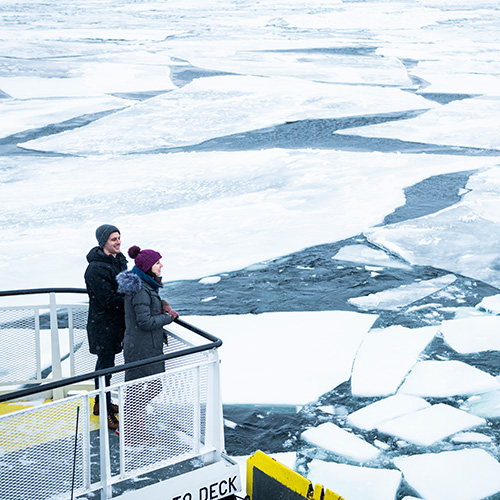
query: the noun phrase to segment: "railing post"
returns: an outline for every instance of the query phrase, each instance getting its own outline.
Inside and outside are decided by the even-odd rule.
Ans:
[[[55,293],[50,293],[49,297],[50,309],[50,318],[51,340],[51,347],[52,377],[54,381],[62,379],[62,372],[60,348],[58,326],[57,310]],[[62,388],[53,390],[53,399],[64,399],[64,392]]]
[[[206,424],[207,428],[207,444],[215,447],[215,461],[221,460],[221,454],[224,448],[223,429],[222,406],[222,401],[220,387],[220,369],[217,349],[213,349],[209,352],[208,383],[208,392],[207,405],[209,405],[207,413],[207,420]]]
[[[110,484],[110,457],[108,431],[108,426],[107,417],[108,415],[106,399],[106,390],[105,377],[101,375],[98,379],[99,391],[99,424],[100,458],[100,468],[101,490],[101,500],[107,500],[112,498],[112,488]]]

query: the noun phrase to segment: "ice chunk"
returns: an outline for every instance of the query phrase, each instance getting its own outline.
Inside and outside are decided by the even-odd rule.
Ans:
[[[202,284],[214,284],[218,283],[221,279],[221,277],[219,276],[213,276],[209,277],[206,277],[199,280],[199,283]]]
[[[429,280],[422,281],[408,285],[403,285],[397,288],[387,290],[366,296],[348,299],[348,302],[362,309],[369,310],[376,309],[397,310],[405,306],[437,291],[453,283],[457,278],[453,275],[447,275],[442,277]]]
[[[433,326],[414,329],[409,329],[398,325],[383,329],[375,329],[370,331],[365,338],[357,354],[353,367],[351,382],[352,394],[356,396],[363,396],[367,397],[391,395],[395,393],[407,374],[417,361],[419,355],[432,339],[438,330],[438,326]]]
[[[373,403],[350,414],[347,419],[347,424],[360,429],[367,430],[371,430],[376,428],[383,422],[429,407],[430,403],[419,397],[398,394]]]
[[[489,443],[493,440],[491,437],[480,433],[474,432],[461,432],[452,437],[451,441],[456,444],[473,443]]]
[[[483,425],[487,422],[484,419],[473,415],[445,404],[438,404],[396,418],[382,423],[376,427],[381,432],[420,446],[429,446],[434,443],[460,431]]]
[[[443,321],[441,325],[441,331],[446,342],[456,351],[463,354],[492,350],[500,350],[500,316],[485,316],[481,317],[473,317],[454,320]]]
[[[401,474],[398,470],[369,468],[316,460],[312,460],[308,465],[308,472],[307,477],[314,484],[319,484],[323,485],[344,498],[350,500],[394,500],[401,481]]]
[[[417,395],[423,397],[449,397],[459,395],[469,395],[483,393],[496,390],[500,388],[500,383],[491,375],[474,367],[460,361],[440,361],[431,360],[419,362],[407,377],[405,381],[399,390],[401,393]]]
[[[302,312],[215,316],[184,317],[188,321],[209,332],[217,332],[217,336],[224,341],[220,349],[223,392],[223,401],[227,404],[304,404],[314,400],[349,379],[354,358],[362,340],[375,320],[376,316],[340,311],[321,312]],[[245,346],[243,355],[241,345]]]
[[[348,245],[342,248],[331,258],[333,259],[361,263],[375,264],[381,266],[392,268],[409,269],[411,268],[404,263],[393,258],[381,250],[374,249],[365,245]],[[379,270],[382,268],[372,269],[375,270]]]
[[[455,146],[496,149],[500,149],[500,139],[497,131],[500,126],[500,96],[482,96],[474,98],[456,101],[429,111],[417,117],[402,121],[392,122],[351,129],[345,129],[338,132],[342,134],[359,135],[366,137],[384,137],[406,141]]]
[[[433,453],[394,458],[394,463],[403,473],[406,481],[426,500],[480,500],[500,492],[500,465],[492,456],[482,449],[466,449],[462,450],[432,454]]]
[[[500,294],[486,297],[479,303],[475,306],[479,309],[496,315],[500,314]]]
[[[465,402],[461,406],[471,413],[482,417],[495,419],[500,417],[500,390],[498,390],[472,396]]]
[[[374,87],[341,87],[333,89],[331,85],[300,80],[292,78],[263,78],[247,76],[219,76],[196,80],[183,88],[146,100],[130,108],[81,128],[24,143],[23,147],[74,154],[115,154],[136,153],[161,148],[178,147],[195,144],[217,137],[258,129],[291,121],[339,117],[362,113],[361,108],[366,109],[366,99],[371,102],[370,113],[392,112],[403,109],[426,108],[430,106],[428,101],[397,89]]]
[[[359,437],[339,427],[331,422],[326,422],[314,428],[309,428],[301,434],[301,438],[308,443],[321,448],[330,452],[358,462],[365,462],[375,458],[380,454],[380,450]]]

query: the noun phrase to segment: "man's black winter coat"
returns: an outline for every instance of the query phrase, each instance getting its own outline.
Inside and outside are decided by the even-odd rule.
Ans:
[[[98,247],[94,247],[87,255],[88,266],[84,275],[89,298],[89,309],[87,329],[90,353],[100,355],[107,355],[116,354],[121,351],[125,328],[124,311],[124,296],[117,291],[118,285],[115,278],[119,273],[127,269],[127,260],[121,252],[115,257],[106,254]]]

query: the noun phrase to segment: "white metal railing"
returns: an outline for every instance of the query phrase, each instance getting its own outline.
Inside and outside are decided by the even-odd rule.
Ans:
[[[51,293],[48,314],[45,306],[0,307],[0,339],[8,344],[8,350],[0,348],[0,383],[4,394],[0,396],[0,488],[2,499],[66,499],[99,492],[102,499],[115,497],[142,484],[150,484],[219,461],[224,448],[218,353],[219,340],[180,320],[168,327],[169,342],[164,351],[165,372],[150,377],[124,382],[122,366],[96,372],[89,370],[79,371],[79,367],[94,361],[83,338],[87,309],[85,305],[57,305],[55,295]],[[99,417],[92,414],[93,400],[98,393],[100,401],[106,401],[106,392],[112,392],[113,400],[119,404],[119,436],[108,430],[106,408],[102,404]],[[22,360],[22,369],[13,375],[9,371],[10,366],[16,369],[17,362],[10,363],[6,360]],[[105,387],[104,376],[113,373],[112,386]],[[94,390],[94,379],[98,375],[99,389]],[[41,396],[53,395],[53,399],[43,402]],[[136,367],[140,361],[127,366]]]

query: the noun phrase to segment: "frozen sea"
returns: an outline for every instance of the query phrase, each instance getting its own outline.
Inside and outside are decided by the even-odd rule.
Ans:
[[[221,358],[227,452],[242,462],[258,448],[349,500],[500,500],[500,69],[500,7],[497,2],[477,0],[307,0],[301,3],[278,0],[108,0],[1,0],[0,5],[0,288],[82,287],[86,252],[95,245],[94,230],[104,222],[120,227],[124,250],[134,244],[163,253],[165,296],[183,317],[223,339]]]

